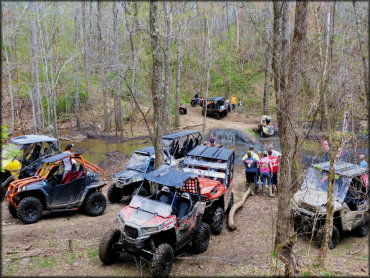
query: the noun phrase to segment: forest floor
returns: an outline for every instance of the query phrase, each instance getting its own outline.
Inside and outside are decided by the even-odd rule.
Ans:
[[[103,265],[98,256],[98,248],[100,240],[107,229],[118,228],[117,213],[125,204],[108,204],[105,213],[99,217],[89,217],[79,212],[71,213],[45,214],[39,222],[29,225],[24,225],[18,220],[11,217],[3,200],[1,204],[2,212],[2,263],[1,268],[3,276],[129,276],[149,276],[149,268],[147,264],[142,266],[132,258],[124,256],[122,261],[110,266]],[[212,235],[208,250],[202,254],[198,255],[187,252],[175,259],[170,276],[266,276],[283,274],[281,262],[275,263],[276,259],[273,254],[274,224],[277,211],[277,198],[271,198],[260,195],[256,195],[248,198],[243,208],[236,213],[235,217],[236,231],[230,232],[226,226],[226,218],[222,233],[218,236]],[[310,246],[307,240],[299,237],[294,249],[300,261],[302,275],[368,276],[368,238],[359,238],[346,233],[338,246],[328,254],[328,262],[326,271],[318,268],[317,260],[318,246],[314,243]],[[258,124],[260,116],[246,116],[245,114],[231,113],[221,120],[207,119],[207,130],[214,128],[234,128],[245,132]],[[189,126],[202,123],[201,108],[188,107],[189,113],[180,117],[180,126]],[[234,192],[236,201],[240,199],[245,189],[244,182],[245,178],[243,166],[235,167]],[[127,159],[116,165],[112,165],[105,169],[109,180],[112,174],[126,165]],[[102,191],[106,195],[108,186]],[[200,130],[201,126],[192,129]],[[68,247],[71,240],[71,249]]]

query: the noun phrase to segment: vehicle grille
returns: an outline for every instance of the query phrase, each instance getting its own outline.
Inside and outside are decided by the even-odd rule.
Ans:
[[[126,225],[124,229],[124,231],[128,237],[135,238],[139,237],[138,236],[138,231],[137,229]]]
[[[305,203],[303,203],[302,202],[301,207],[307,210],[312,212],[316,212],[316,208],[315,207]]]

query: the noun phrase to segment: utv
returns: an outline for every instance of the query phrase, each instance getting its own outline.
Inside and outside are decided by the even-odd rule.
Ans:
[[[278,132],[276,127],[272,125],[270,125],[271,121],[271,118],[272,117],[263,115],[261,119],[261,123],[258,125],[257,132],[260,136],[261,138],[266,137],[278,136]]]
[[[214,97],[207,99],[207,116],[211,116],[215,118],[215,119],[219,119],[222,117],[227,116],[228,112],[228,108],[225,103],[225,98],[223,97]],[[204,114],[206,109],[203,105],[202,115],[204,116]]]
[[[187,114],[187,107],[181,104],[178,106],[179,112],[179,114],[182,115]]]
[[[40,167],[34,176],[24,179],[12,182],[9,186],[6,196],[6,200],[10,214],[14,217],[18,217],[25,224],[35,223],[41,218],[43,210],[47,210],[52,212],[72,210],[76,210],[83,207],[87,214],[91,216],[97,216],[102,214],[106,207],[106,200],[104,196],[101,192],[105,182],[105,172],[98,167],[83,159],[82,154],[73,154],[69,152],[65,152],[43,159]],[[64,159],[70,159],[73,163],[72,170],[64,174]],[[88,172],[87,169],[94,172]]]
[[[123,196],[134,196],[144,178],[145,174],[154,170],[155,153],[152,145],[139,150],[135,150],[133,155],[129,161],[126,169],[113,175],[113,182],[108,190],[108,198],[110,202],[117,203],[121,200]],[[165,160],[167,160],[166,164],[171,165],[177,164],[179,159],[183,158],[187,153],[189,151],[200,144],[202,139],[200,132],[196,131],[183,131],[162,136],[162,142],[164,150]],[[145,183],[141,190],[141,195],[148,195],[150,192],[149,184]]]
[[[190,243],[195,254],[207,251],[210,238],[210,226],[202,221],[205,205],[205,199],[200,193],[199,181],[194,174],[179,171],[163,165],[161,168],[146,175],[145,180],[141,186],[146,182],[156,189],[155,193],[147,197],[135,195],[129,205],[123,208],[118,214],[119,228],[106,232],[101,241],[99,248],[99,257],[104,264],[108,265],[117,261],[123,252],[145,260],[150,263],[151,275],[165,277],[169,275],[175,255]]]
[[[233,194],[232,190],[233,186],[233,177],[235,153],[231,150],[225,148],[221,148],[202,146],[198,146],[187,154],[184,162],[185,164],[183,171],[195,173],[198,177],[201,189],[201,194],[207,197],[206,209],[204,215],[204,221],[210,225],[213,234],[218,235],[222,232],[223,224],[224,212],[229,210],[233,204]]]
[[[366,224],[369,206],[368,199],[368,186],[367,175],[368,169],[354,164],[343,162],[339,162],[335,168],[336,172],[334,194],[334,223],[331,242],[328,247],[332,249],[339,243],[340,237],[340,233],[344,231],[355,231],[359,236],[363,237],[368,234],[368,228]],[[324,163],[316,164],[311,167],[308,172],[301,188],[294,196],[291,202],[291,212],[294,217],[294,224],[297,234],[302,234],[307,237],[311,237],[312,232],[315,238],[321,243],[325,225],[327,200],[329,161]]]
[[[42,135],[23,135],[13,138],[11,138],[8,145],[2,150],[2,167],[5,171],[1,173],[1,183],[2,197],[5,195],[7,187],[11,181],[25,178],[33,176],[35,174],[41,163],[42,158],[55,154],[60,153],[58,146],[58,141],[57,139]],[[12,155],[13,152],[17,154]]]

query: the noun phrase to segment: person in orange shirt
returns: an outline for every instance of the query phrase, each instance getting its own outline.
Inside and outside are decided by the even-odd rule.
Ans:
[[[232,106],[232,110],[235,111],[237,99],[234,94],[231,99]]]

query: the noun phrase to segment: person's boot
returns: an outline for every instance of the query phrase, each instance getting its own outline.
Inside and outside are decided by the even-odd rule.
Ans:
[[[277,190],[276,185],[272,185],[273,192],[272,190],[273,194],[277,194]]]
[[[255,195],[255,190],[254,192],[255,188],[254,184],[251,183],[249,186],[251,187],[251,191],[250,194],[251,196]]]
[[[268,195],[266,194],[267,188],[267,187],[263,185],[262,186],[262,195],[264,196]]]
[[[272,187],[270,184],[269,189],[269,197],[272,197],[270,198],[274,197],[274,194],[272,192]]]

